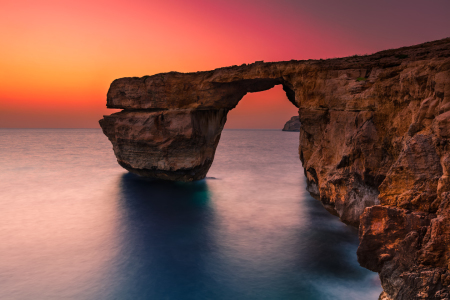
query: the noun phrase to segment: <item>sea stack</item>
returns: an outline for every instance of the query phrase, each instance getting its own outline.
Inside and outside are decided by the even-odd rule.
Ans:
[[[290,120],[286,122],[282,130],[283,131],[287,131],[300,132],[300,125],[301,125],[300,121],[299,116],[293,116]]]

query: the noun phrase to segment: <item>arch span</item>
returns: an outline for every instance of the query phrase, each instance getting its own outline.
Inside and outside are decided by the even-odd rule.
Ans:
[[[109,108],[122,108],[123,111],[103,118],[100,123],[105,133],[113,144],[114,150],[120,165],[131,172],[144,176],[168,180],[192,181],[204,178],[213,162],[215,151],[229,111],[234,108],[246,94],[268,90],[281,83],[289,101],[298,107],[291,84],[282,77],[271,74],[261,74],[257,76],[251,74],[252,68],[248,67],[247,72],[243,72],[238,68],[224,68],[217,72],[213,71],[184,74],[174,72],[139,78],[125,78],[114,81],[108,93],[107,104]]]
[[[227,116],[227,120],[224,129],[280,129],[284,127],[287,121],[291,119],[294,115],[298,120],[298,108],[289,101],[281,84],[265,91],[246,94],[234,109],[230,110]],[[298,137],[293,138],[298,144]]]

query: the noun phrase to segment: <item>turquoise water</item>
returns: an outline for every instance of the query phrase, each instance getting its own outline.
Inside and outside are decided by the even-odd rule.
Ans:
[[[377,275],[359,266],[356,260],[357,231],[341,223],[306,192],[306,182],[298,155],[298,133],[266,130],[224,130],[213,165],[206,180],[190,183],[175,183],[147,180],[128,173],[117,164],[109,142],[100,130],[26,129],[0,129],[0,299],[256,299],[376,299],[381,291]]]

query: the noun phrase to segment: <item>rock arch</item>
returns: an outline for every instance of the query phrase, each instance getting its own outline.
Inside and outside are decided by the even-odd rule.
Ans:
[[[271,63],[257,62],[249,65],[233,66],[204,72],[184,73],[173,72],[138,78],[121,78],[112,83],[107,96],[107,107],[124,109],[99,121],[103,131],[112,143],[119,164],[130,171],[140,175],[163,179],[188,181],[204,178],[211,164],[229,110],[235,107],[246,93],[266,90],[281,83],[289,100],[298,107],[301,124],[299,153],[306,174],[309,192],[346,223],[360,227],[360,244],[358,255],[361,265],[379,273],[386,296],[396,299],[442,299],[450,297],[450,226],[450,75],[450,38],[416,46],[384,51],[371,55],[325,60],[292,61]]]
[[[183,74],[173,72],[148,77],[120,79],[113,82],[108,93],[108,108],[124,108],[122,112],[105,117],[100,123],[105,133],[112,141],[119,164],[131,172],[144,176],[168,180],[192,181],[204,178],[213,161],[215,151],[229,110],[233,109],[246,94],[270,89],[281,83],[290,101],[296,106],[294,92],[282,78],[277,77],[245,78],[250,76],[243,76],[230,81],[217,78],[217,74],[207,74],[199,73]]]

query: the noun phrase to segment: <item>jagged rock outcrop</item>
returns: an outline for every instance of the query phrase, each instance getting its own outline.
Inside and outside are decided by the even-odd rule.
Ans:
[[[118,161],[124,168],[141,175],[172,180],[193,180],[203,178],[210,166],[229,110],[234,108],[245,93],[265,90],[281,83],[289,100],[298,107],[301,124],[299,153],[308,182],[309,192],[346,223],[360,227],[360,242],[358,258],[361,265],[379,273],[384,290],[383,299],[450,299],[450,38],[410,47],[384,51],[371,55],[325,60],[294,61],[271,63],[257,62],[253,64],[218,69],[211,71],[184,74],[174,72],[138,78],[122,78],[113,82],[108,93],[107,107],[125,109],[101,120],[100,125],[112,143]]]
[[[300,126],[301,124],[298,116],[293,116],[290,120],[286,122],[282,130],[283,131],[289,131],[300,132]]]

